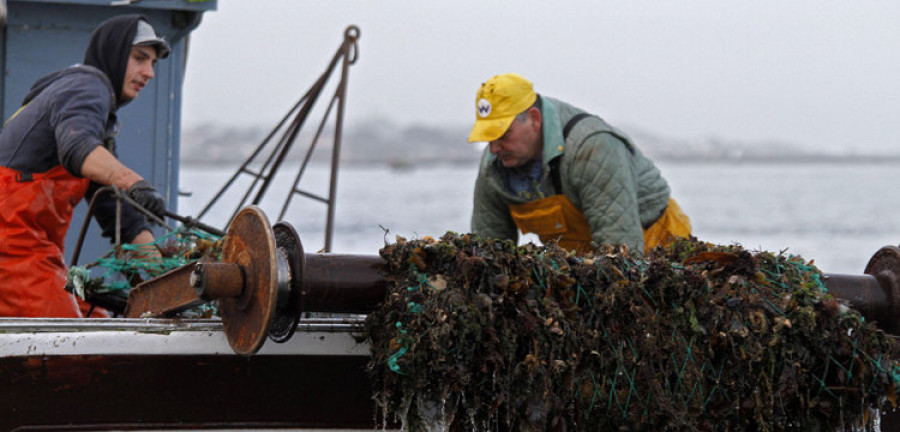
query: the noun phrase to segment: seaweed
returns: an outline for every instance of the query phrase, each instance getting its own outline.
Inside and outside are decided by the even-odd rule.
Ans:
[[[896,340],[827,293],[820,270],[799,256],[749,251],[738,245],[713,245],[690,238],[640,256],[620,247],[601,245],[585,255],[575,255],[551,243],[544,246],[522,245],[449,232],[439,239],[397,240],[381,249],[389,291],[383,303],[366,318],[365,329],[372,355],[368,370],[374,384],[374,398],[386,420],[398,422],[404,430],[515,430],[519,431],[646,430],[750,431],[876,429],[880,411],[895,408],[900,372]]]

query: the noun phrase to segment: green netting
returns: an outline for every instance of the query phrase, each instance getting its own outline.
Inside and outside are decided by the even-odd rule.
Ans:
[[[874,430],[878,410],[894,407],[900,374],[896,341],[827,294],[820,271],[799,256],[747,251],[737,245],[714,246],[691,239],[640,257],[607,246],[580,258],[552,245],[541,247],[447,233],[440,241],[399,239],[380,252],[387,263],[389,290],[385,303],[367,317],[366,331],[372,350],[370,372],[375,384],[375,399],[389,417],[411,430],[448,427],[455,430],[838,430],[857,427]]]
[[[114,293],[126,297],[131,288],[143,281],[150,279],[204,257],[215,260],[221,260],[221,237],[197,229],[180,226],[151,243],[143,244],[121,244],[94,262],[81,266],[73,266],[68,269],[67,284],[73,288],[73,292],[84,300],[90,294]],[[148,249],[159,250],[159,256],[145,254]]]

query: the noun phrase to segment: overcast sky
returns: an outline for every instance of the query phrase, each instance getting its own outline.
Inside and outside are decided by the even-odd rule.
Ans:
[[[537,92],[560,98],[602,116],[613,124],[637,126],[662,135],[680,138],[718,137],[739,140],[780,140],[813,147],[860,152],[900,152],[900,1],[766,0],[742,1],[702,0],[670,1],[466,0],[218,0],[218,11],[208,12],[192,36],[184,89],[183,125],[188,128],[205,122],[273,126],[323,72],[350,24],[360,26],[359,60],[350,70],[347,125],[370,118],[386,118],[398,124],[470,124],[474,119],[474,95],[481,82],[498,73],[517,72],[534,81]]]

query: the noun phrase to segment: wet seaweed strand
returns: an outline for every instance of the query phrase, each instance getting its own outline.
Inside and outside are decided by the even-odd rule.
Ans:
[[[690,239],[639,257],[619,248],[601,247],[586,256],[575,256],[553,245],[535,246],[448,233],[440,239],[400,239],[382,249],[389,285],[386,301],[366,319],[366,333],[373,352],[369,370],[375,384],[374,398],[386,413],[409,430],[729,430],[839,430],[856,427],[873,430],[878,410],[894,409],[900,373],[896,341],[826,294],[819,269],[797,256],[748,251],[737,245],[717,246]]]

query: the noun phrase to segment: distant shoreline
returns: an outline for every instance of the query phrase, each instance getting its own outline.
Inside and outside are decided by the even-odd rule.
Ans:
[[[900,156],[888,155],[783,155],[776,156],[752,156],[711,158],[699,157],[657,157],[653,160],[667,163],[690,164],[723,163],[734,164],[751,164],[786,165],[790,164],[799,165],[810,165],[819,164],[823,165],[876,164],[881,165],[900,164]]]
[[[482,155],[482,147],[464,142],[468,132],[468,126],[435,126],[419,125],[406,127],[394,125],[388,121],[371,120],[346,129],[341,146],[341,164],[346,165],[383,165],[398,169],[413,169],[419,167],[437,165],[477,165]],[[843,149],[827,150],[774,140],[760,141],[745,141],[717,138],[687,140],[667,137],[633,127],[629,133],[643,153],[653,160],[665,164],[725,163],[730,164],[900,164],[900,154],[842,153]],[[183,164],[240,164],[256,150],[267,134],[267,129],[207,125],[183,131],[181,153]],[[329,160],[334,136],[322,135],[310,162],[319,163]],[[286,162],[293,163],[302,160],[310,146],[311,136],[301,134]],[[275,145],[270,145],[263,153],[270,152]]]
[[[717,164],[742,165],[900,165],[900,156],[822,155],[805,155],[801,156],[756,156],[735,158],[729,157],[714,158],[704,157],[658,157],[652,159],[656,162],[662,164],[695,165]],[[431,159],[418,161],[413,160],[405,161],[400,167],[394,160],[341,160],[341,166],[382,166],[386,168],[401,169],[413,169],[431,166],[474,166],[478,165],[478,160],[436,160]],[[214,167],[230,166],[236,169],[245,161],[241,160],[222,160],[214,161],[184,160],[179,163],[183,166]],[[330,162],[312,160],[310,166],[328,166]]]

